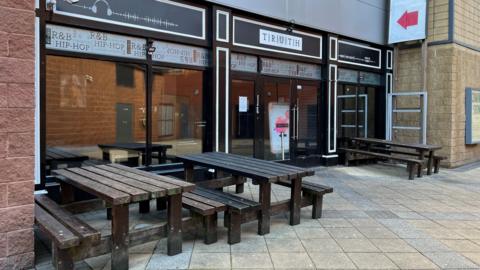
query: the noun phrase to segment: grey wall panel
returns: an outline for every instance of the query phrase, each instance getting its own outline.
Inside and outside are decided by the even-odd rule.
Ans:
[[[210,1],[255,13],[272,17],[286,21],[295,20],[296,24],[302,25],[326,31],[344,35],[379,44],[386,44],[386,36],[387,30],[386,19],[388,15],[387,6],[389,0],[208,0]]]

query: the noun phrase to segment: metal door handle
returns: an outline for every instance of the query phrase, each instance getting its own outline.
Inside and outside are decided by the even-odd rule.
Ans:
[[[257,115],[260,114],[260,95],[257,94],[256,97],[256,113]]]
[[[296,115],[295,113],[296,119],[295,118],[296,122],[296,132],[295,137],[298,141],[299,135],[299,109],[299,105],[298,107],[299,101],[297,97],[296,111]]]
[[[293,115],[293,119],[292,123],[293,125],[292,129],[293,133],[291,137],[292,137],[292,139],[296,140],[296,135],[295,137],[296,131],[296,125],[297,113],[297,109],[295,104],[294,108],[292,108]]]

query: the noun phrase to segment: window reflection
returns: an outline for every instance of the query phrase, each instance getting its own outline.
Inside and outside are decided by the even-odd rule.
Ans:
[[[204,135],[205,126],[206,124],[203,119],[203,71],[167,68],[155,68],[154,73],[152,100],[152,136],[153,144],[162,144],[169,147],[166,160],[156,157],[153,153],[152,158],[152,163],[172,162],[175,161],[175,156],[184,154],[201,153]]]
[[[137,166],[144,161],[143,155],[146,133],[145,120],[145,73],[141,66],[133,65],[119,65],[113,62],[66,57],[48,56],[46,67],[46,142],[47,166],[58,165],[60,158],[58,152],[69,153],[74,156],[84,156],[91,162],[118,162],[133,166]],[[137,143],[141,146],[139,151],[113,147],[103,150],[99,145],[116,145],[124,143]],[[70,166],[73,162],[67,160],[60,166]],[[118,78],[125,74],[126,78]],[[51,163],[52,159],[57,161]]]

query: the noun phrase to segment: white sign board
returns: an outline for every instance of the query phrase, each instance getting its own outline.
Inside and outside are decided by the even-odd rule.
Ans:
[[[268,107],[269,109],[269,125],[270,143],[270,147],[271,153],[276,154],[281,154],[283,149],[284,153],[289,153],[289,119],[290,121],[289,112],[289,103],[278,103],[270,102]]]
[[[294,50],[301,51],[303,50],[303,38],[294,36],[276,32],[263,29],[260,29],[260,38],[259,43],[264,45],[268,45],[278,47]]]
[[[248,101],[248,97],[246,96],[239,96],[239,112],[248,112],[248,106],[249,108]]]
[[[63,51],[82,53],[138,59],[146,60],[146,40],[137,38],[103,32],[86,30],[49,24],[46,27],[46,48]]]
[[[426,39],[426,6],[427,8],[426,0],[391,0],[390,8],[389,31],[389,36],[388,43],[391,44],[408,41]]]

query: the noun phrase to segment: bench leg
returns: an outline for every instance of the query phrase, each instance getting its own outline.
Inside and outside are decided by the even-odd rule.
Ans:
[[[411,163],[409,163],[408,162],[407,167],[409,174],[409,180],[414,180],[415,165]]]
[[[168,215],[168,219],[167,232],[168,236],[167,245],[167,254],[170,256],[176,255],[182,252],[182,233],[181,229],[182,225],[182,218],[181,214],[182,208],[182,193],[176,194],[168,197],[168,205],[167,203],[168,211],[167,209]]]
[[[73,186],[70,185],[63,182],[60,182],[61,196],[60,201],[61,199],[61,204],[67,204],[71,203],[75,201],[74,190]]]
[[[422,177],[423,173],[423,167],[421,165],[417,165],[417,177],[420,178]]]
[[[270,214],[271,208],[270,210],[271,202],[271,183],[260,183],[260,187],[259,202],[261,206],[261,208],[259,212],[258,223],[258,234],[260,235],[264,235],[269,233],[270,231]]]
[[[166,198],[157,198],[156,201],[156,205],[157,211],[161,211],[167,209],[167,202]]]
[[[301,201],[301,186],[302,180],[303,179],[300,178],[296,179],[292,179],[291,191],[290,208],[290,225],[296,225],[300,224]]]
[[[203,219],[204,239],[204,243],[207,244],[211,244],[217,242],[217,213],[214,213],[214,214],[206,216]]]
[[[236,185],[236,194],[239,194],[244,193],[244,184],[240,184]]]
[[[323,199],[323,195],[312,195],[312,219],[317,219],[322,217]]]
[[[129,267],[129,253],[128,255],[129,238],[128,234],[129,230],[129,208],[127,203],[122,205],[114,205],[112,208],[112,242],[111,265],[112,269],[127,270]]]
[[[55,244],[52,244],[52,262],[53,264],[55,269],[60,270],[69,270],[74,269],[74,263],[72,258],[68,252],[67,250],[63,250],[58,248]]]
[[[106,212],[107,220],[112,220],[112,209],[113,208],[109,207],[107,209],[106,207]]]
[[[439,159],[435,159],[434,162],[434,173],[437,174],[439,173],[439,169],[440,161]]]
[[[227,228],[229,227],[230,221],[230,215],[226,212],[225,211],[224,218],[224,227]]]
[[[149,213],[150,211],[150,202],[148,199],[147,201],[143,201],[139,202],[139,213]]]
[[[232,245],[233,244],[239,243],[241,240],[241,214],[237,212],[229,212],[228,215],[229,215],[228,234],[228,244]]]

